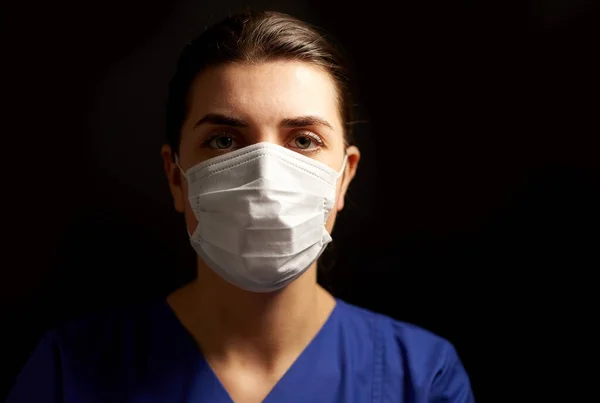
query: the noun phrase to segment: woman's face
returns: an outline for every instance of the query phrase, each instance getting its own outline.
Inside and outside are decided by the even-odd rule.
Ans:
[[[278,61],[253,64],[229,64],[207,69],[198,75],[190,90],[187,115],[181,131],[179,163],[184,171],[201,162],[242,147],[261,142],[274,143],[319,161],[338,171],[342,168],[345,151],[348,155],[346,168],[337,185],[337,205],[330,214],[326,227],[331,234],[337,212],[342,208],[347,187],[354,176],[359,158],[359,150],[355,147],[345,148],[343,127],[334,80],[325,72],[309,63],[290,61]],[[187,185],[178,169],[172,162],[170,148],[165,146],[162,154],[177,210],[184,212],[189,233],[194,233],[197,223],[188,201]]]

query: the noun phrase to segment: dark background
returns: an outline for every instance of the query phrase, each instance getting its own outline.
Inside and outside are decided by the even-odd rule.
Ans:
[[[595,378],[584,366],[597,351],[592,333],[598,259],[600,188],[598,70],[600,12],[596,1],[458,1],[384,2],[310,1],[282,2],[265,0],[251,5],[291,13],[331,31],[348,51],[357,78],[355,82],[362,123],[355,128],[363,158],[349,197],[351,201],[338,220],[333,247],[326,259],[332,267],[322,279],[339,298],[436,331],[455,345],[470,375],[477,401],[539,401],[545,395],[571,402]],[[183,43],[228,14],[249,6],[248,1],[59,1],[4,4],[2,15],[3,175],[3,251],[0,315],[1,399],[44,331],[63,319],[137,300],[165,295],[190,277],[194,259],[181,218],[173,210],[159,155],[163,134],[166,87]]]

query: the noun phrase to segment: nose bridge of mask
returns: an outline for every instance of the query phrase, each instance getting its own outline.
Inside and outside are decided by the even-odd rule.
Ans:
[[[179,156],[175,153],[175,164],[179,170],[187,180],[189,172],[205,164],[204,163],[200,163],[190,168],[188,172],[184,171],[179,162]],[[344,149],[344,159],[342,162],[342,166],[338,172],[337,170],[336,180],[340,178],[344,173],[345,168],[348,161],[348,154]],[[290,152],[290,151],[280,146],[274,144],[268,143],[259,143],[254,145],[255,147],[263,145],[268,146],[273,146],[278,147],[286,151]],[[222,161],[218,159],[224,157],[229,157],[229,153],[223,156],[210,159],[214,161],[216,158],[215,165]],[[320,162],[311,159],[309,159],[317,164],[325,165]],[[309,158],[299,154],[297,154],[299,158]],[[240,150],[244,150],[248,148],[254,148],[251,146]],[[261,172],[267,173],[266,169]],[[326,166],[327,169],[332,169],[330,168]],[[306,162],[306,160],[303,161]]]
[[[335,187],[338,178],[343,172],[343,168],[340,173],[323,163],[278,145],[270,143],[257,143],[202,162],[192,167],[185,172],[180,168],[187,179],[191,194],[204,193],[208,191],[218,191],[243,186],[260,179],[277,182],[278,186],[282,186],[288,188],[293,187],[301,191],[311,191],[313,187],[316,192],[322,192],[317,189]]]

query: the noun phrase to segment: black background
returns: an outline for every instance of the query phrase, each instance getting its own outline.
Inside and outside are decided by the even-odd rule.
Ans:
[[[333,266],[321,279],[339,298],[423,326],[454,343],[471,378],[477,401],[539,401],[544,396],[572,396],[595,379],[584,366],[597,349],[591,341],[598,260],[599,188],[598,65],[599,10],[597,3],[581,1],[498,2],[490,1],[355,2],[313,0],[305,2],[253,2],[254,7],[289,12],[331,31],[348,51],[356,76],[357,101],[364,123],[355,126],[363,158],[347,204],[338,221],[333,248],[326,257]],[[163,134],[166,87],[182,44],[231,12],[242,10],[249,3],[230,2],[110,0],[81,2],[60,0],[52,2],[22,2],[2,5],[3,157],[3,250],[0,319],[1,332],[2,392],[6,392],[43,332],[61,320],[131,301],[165,295],[190,277],[195,262],[181,218],[173,210],[159,155]]]

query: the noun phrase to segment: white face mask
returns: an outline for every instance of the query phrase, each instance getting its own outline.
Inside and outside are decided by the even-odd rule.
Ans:
[[[221,277],[239,287],[254,292],[269,292],[283,288],[307,270],[318,258],[332,239],[325,227],[326,220],[335,205],[337,180],[344,171],[347,155],[339,173],[322,163],[278,145],[264,142],[242,148],[197,164],[184,173],[188,184],[189,201],[199,225],[190,237],[192,246],[207,265]]]

